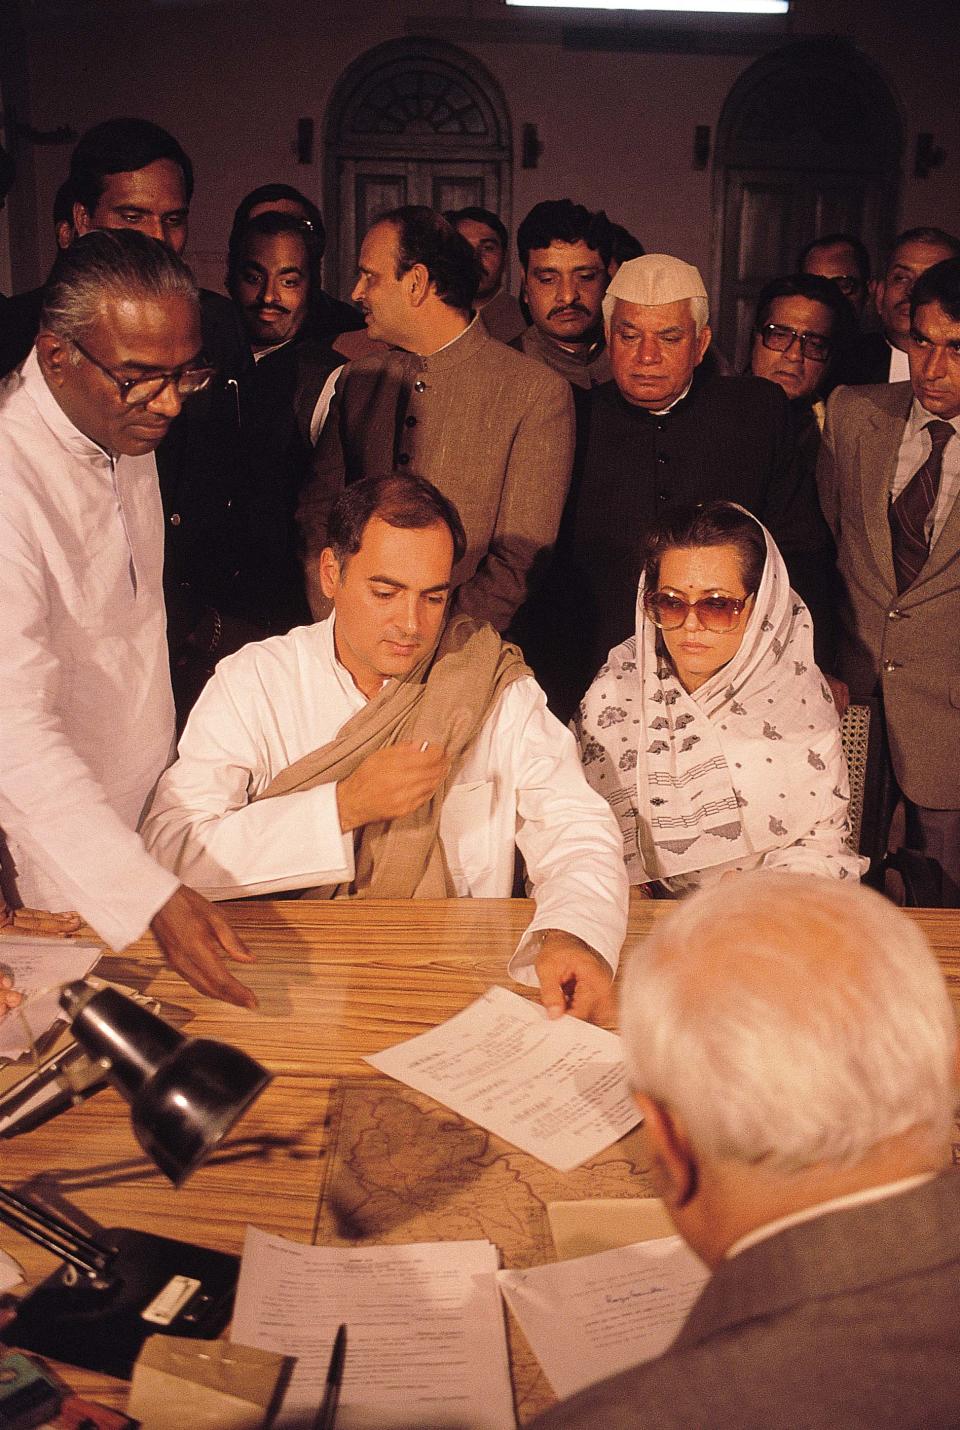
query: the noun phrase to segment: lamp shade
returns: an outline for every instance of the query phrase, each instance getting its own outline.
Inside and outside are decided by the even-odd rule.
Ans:
[[[133,1128],[142,1148],[177,1187],[203,1162],[268,1084],[272,1075],[249,1055],[223,1042],[185,1037],[161,1019],[111,987],[97,989],[81,980],[63,986],[59,1001],[73,1023],[74,1036],[91,1058],[102,1061],[109,1080],[130,1104]]]

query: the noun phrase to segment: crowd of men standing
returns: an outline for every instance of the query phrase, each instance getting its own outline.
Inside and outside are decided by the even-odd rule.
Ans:
[[[873,285],[864,246],[855,235],[825,235],[806,246],[792,275],[773,275],[759,302],[748,372],[734,374],[711,338],[708,296],[697,269],[670,255],[648,255],[627,231],[566,198],[538,203],[517,228],[523,299],[503,287],[509,236],[497,215],[476,207],[443,214],[412,205],[379,216],[363,239],[351,305],[323,291],[324,222],[315,204],[292,187],[267,183],[239,203],[227,245],[226,296],[200,289],[198,336],[156,318],[156,358],[144,372],[162,377],[160,395],[142,409],[136,452],[155,450],[163,513],[162,580],[178,729],[220,658],[248,643],[326,616],[332,607],[317,577],[331,510],[344,488],[365,477],[416,472],[456,504],[467,538],[453,570],[451,607],[516,639],[559,718],[568,720],[609,649],[631,633],[644,536],[666,504],[725,498],[741,503],[770,529],[814,618],[817,655],[838,700],[881,696],[896,779],[906,802],[908,838],[942,865],[944,902],[960,899],[960,792],[951,755],[960,718],[960,683],[948,617],[958,599],[960,442],[960,240],[935,227],[901,233]],[[88,233],[137,230],[179,259],[186,246],[194,170],[174,136],[144,120],[119,119],[99,124],[79,141],[54,214],[61,269]],[[25,375],[37,360],[50,388],[51,285],[4,301],[0,315],[0,370]],[[69,390],[82,362],[129,389],[115,356],[132,315],[119,307],[100,352],[76,342],[64,370]],[[24,849],[35,835],[34,794],[3,803],[7,841]],[[9,631],[3,645],[8,700],[26,668]],[[48,771],[35,731],[9,760],[22,772],[33,759]],[[71,535],[93,569],[94,534],[75,529]],[[51,703],[76,698],[61,673]],[[106,509],[98,519],[103,542],[117,518]],[[30,709],[34,727],[61,718]],[[105,753],[111,741],[102,729],[89,737]]]
[[[550,1016],[601,1017],[626,929],[627,883],[617,826],[605,801],[587,786],[566,721],[608,651],[631,632],[645,536],[671,502],[736,501],[769,529],[814,620],[817,654],[837,702],[879,696],[909,841],[937,861],[944,904],[960,905],[960,676],[952,618],[960,608],[960,240],[935,227],[900,234],[875,285],[859,237],[822,235],[760,293],[747,372],[734,375],[711,339],[708,295],[697,269],[566,198],[538,203],[517,229],[523,302],[503,288],[509,235],[495,213],[403,207],[381,215],[363,237],[352,307],[322,290],[323,218],[297,189],[267,183],[239,203],[227,247],[227,297],[198,288],[183,259],[194,172],[179,142],[152,123],[123,119],[102,123],[81,138],[53,214],[59,255],[45,287],[0,302],[0,503],[5,549],[0,576],[0,924],[67,933],[84,917],[117,950],[151,928],[171,965],[204,993],[252,1008],[256,999],[223,962],[252,958],[223,917],[181,875],[215,898],[290,890],[400,897],[509,893],[519,849],[537,905],[508,971],[539,990]],[[956,1087],[956,1031],[947,991],[919,931],[870,892],[761,870],[689,899],[632,963],[622,1024],[652,1172],[677,1226],[716,1274],[674,1348],[651,1366],[590,1390],[543,1421],[561,1426],[652,1424],[773,1424],[802,1402],[808,1424],[952,1424],[956,1264],[956,1176],[942,1171]],[[172,767],[174,729],[200,700]],[[19,996],[0,982],[0,1012]]]

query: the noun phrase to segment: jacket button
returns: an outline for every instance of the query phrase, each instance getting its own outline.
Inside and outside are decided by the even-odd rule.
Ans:
[[[398,461],[399,465],[407,465],[410,460],[410,456],[406,453],[400,453],[398,457]]]
[[[890,673],[902,667],[902,662],[891,660],[886,660],[883,665],[883,669],[885,673]]]
[[[426,383],[421,379],[417,379],[414,384],[414,390],[419,393],[424,391],[426,388]]]
[[[417,424],[417,418],[412,415],[408,415],[405,419],[405,426],[409,428],[415,427]]]
[[[893,608],[888,613],[888,619],[893,620],[897,620],[907,618],[907,613],[898,608]]]
[[[170,524],[176,527],[181,524],[181,517],[179,513],[175,512],[170,515]]]

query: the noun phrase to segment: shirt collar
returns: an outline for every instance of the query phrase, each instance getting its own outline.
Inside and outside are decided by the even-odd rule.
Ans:
[[[24,362],[20,371],[23,386],[35,405],[42,420],[61,444],[82,457],[90,458],[111,459],[111,455],[75,426],[61,407],[47,383],[39,364],[35,346]]]
[[[912,401],[908,421],[909,435],[916,436],[930,421],[948,421],[953,427],[956,432],[960,432],[960,413],[951,419],[940,418],[923,407],[919,400],[915,396]]]
[[[436,351],[426,356],[410,354],[411,370],[436,374],[447,370],[451,370],[474,357],[479,347],[488,341],[492,341],[478,315],[474,315],[471,321],[458,335]]]

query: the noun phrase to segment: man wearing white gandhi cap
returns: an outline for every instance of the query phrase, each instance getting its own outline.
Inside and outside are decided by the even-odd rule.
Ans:
[[[728,499],[743,505],[771,530],[786,560],[793,585],[812,609],[820,663],[829,656],[830,600],[823,573],[833,568],[833,549],[812,482],[797,460],[790,410],[782,390],[774,383],[750,376],[725,378],[702,362],[711,341],[708,298],[700,273],[693,265],[671,255],[651,254],[623,263],[607,290],[603,307],[613,379],[587,395],[580,449],[546,594],[551,604],[551,628],[564,630],[562,657],[551,666],[549,651],[526,652],[558,715],[568,718],[612,647],[631,635],[645,537],[669,504]]]

